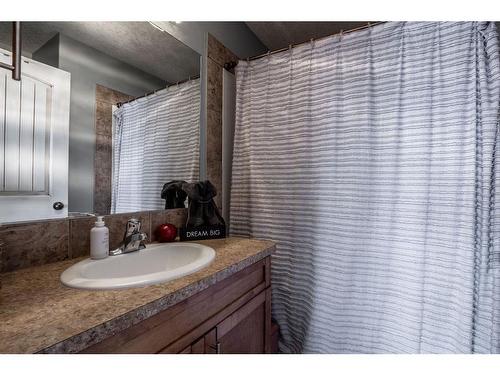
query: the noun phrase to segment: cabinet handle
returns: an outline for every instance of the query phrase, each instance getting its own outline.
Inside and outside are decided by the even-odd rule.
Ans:
[[[221,343],[219,342],[217,342],[215,346],[213,345],[209,345],[210,348],[215,350],[215,354],[222,354],[221,347]]]

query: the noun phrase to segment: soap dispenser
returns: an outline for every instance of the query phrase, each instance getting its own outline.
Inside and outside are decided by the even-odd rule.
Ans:
[[[103,220],[103,216],[98,216],[94,226],[90,232],[90,257],[93,259],[103,259],[109,256],[109,228],[105,227],[105,223]]]

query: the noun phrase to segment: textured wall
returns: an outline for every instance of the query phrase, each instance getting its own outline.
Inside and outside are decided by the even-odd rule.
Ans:
[[[226,62],[237,61],[238,57],[215,38],[208,33],[206,41],[206,54],[205,58],[206,66],[206,178],[212,182],[217,189],[218,193],[215,200],[218,207],[222,209],[222,151],[223,147],[222,136],[222,104],[223,88],[222,81],[224,65]]]
[[[40,265],[83,256],[89,256],[90,248],[90,230],[94,225],[95,217],[76,217],[64,219],[46,220],[0,225],[0,237],[2,241],[0,245],[0,272],[8,272],[27,267]],[[146,211],[132,213],[107,215],[104,219],[110,232],[109,239],[110,249],[116,248],[122,240],[128,218],[134,217],[141,220],[143,232],[149,236],[147,242],[156,241],[155,230],[161,223],[171,223],[178,227],[185,225],[187,209],[172,209],[170,210]]]
[[[113,105],[133,99],[133,96],[127,95],[100,85],[96,85],[95,122],[95,143],[94,176],[94,212],[101,215],[111,213],[112,174],[112,147],[113,115],[112,111]]]
[[[222,214],[225,220],[227,228],[230,229],[230,197],[231,191],[232,169],[233,152],[236,108],[236,80],[234,74],[224,69],[223,72],[223,86],[222,115],[222,134],[223,138],[222,143]]]
[[[156,23],[173,36],[202,55],[204,54],[204,40],[207,33],[211,34],[240,57],[245,58],[263,53],[268,50],[244,22],[186,22],[178,23],[167,21],[161,21]]]

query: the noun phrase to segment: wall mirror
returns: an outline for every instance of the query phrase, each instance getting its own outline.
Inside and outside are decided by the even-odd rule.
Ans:
[[[71,216],[84,213],[105,214],[161,209],[166,207],[161,194],[164,184],[174,180],[193,181],[199,179],[200,78],[200,55],[152,22],[22,22],[22,46],[21,81],[14,81],[7,69],[0,68],[0,166],[0,222],[7,222]],[[0,60],[6,64],[11,58],[12,26],[10,22],[0,22]]]

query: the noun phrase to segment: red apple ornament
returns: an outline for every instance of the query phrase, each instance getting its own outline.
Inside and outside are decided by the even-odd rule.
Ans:
[[[177,235],[177,229],[173,224],[165,223],[167,224],[162,224],[157,227],[156,231],[156,235],[158,239],[159,242],[171,242],[175,240]]]

